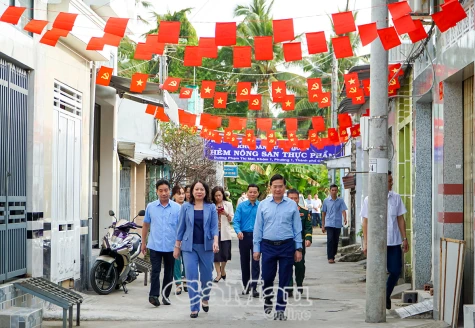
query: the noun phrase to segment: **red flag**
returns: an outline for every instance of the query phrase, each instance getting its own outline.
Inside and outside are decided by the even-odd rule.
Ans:
[[[183,125],[190,127],[190,128],[196,126],[196,115],[185,111],[181,109],[178,110],[179,122],[182,126]]]
[[[356,124],[355,126],[351,127],[350,132],[351,130],[351,135],[353,138],[357,137],[361,135],[360,132],[360,124]]]
[[[251,47],[249,46],[235,46],[233,50],[233,67],[236,68],[244,68],[251,67]]]
[[[443,11],[440,11],[436,13],[431,15],[434,22],[442,33],[446,32],[446,31],[452,27],[453,27],[451,20],[448,13]]]
[[[365,103],[365,99],[364,96],[358,96],[351,98],[352,100],[352,104],[357,105],[363,105]]]
[[[353,13],[350,11],[346,12],[343,12],[332,14],[332,17],[334,25],[334,29],[336,34],[345,34],[356,31],[355,21],[354,20]]]
[[[401,35],[414,31],[416,28],[416,26],[410,15],[406,15],[397,19],[393,19],[394,26],[398,34]]]
[[[157,109],[155,113],[155,118],[159,120],[160,121],[165,122],[169,122],[170,120],[168,116],[166,114],[164,110],[164,107],[158,106],[157,105]]]
[[[284,81],[273,81],[272,84],[272,98],[274,102],[278,102],[281,101],[286,94],[286,82]]]
[[[268,131],[272,130],[272,118],[258,118],[257,117],[256,122],[257,129],[264,131]]]
[[[201,93],[201,98],[205,99],[209,99],[214,97],[216,82],[214,81],[202,81],[200,95]]]
[[[214,107],[217,108],[226,108],[227,103],[227,99],[228,93],[226,92],[215,92],[214,101]]]
[[[393,77],[391,76],[389,76],[388,81],[388,90],[395,90],[400,88],[401,87],[400,84],[398,77],[391,78]]]
[[[60,12],[56,17],[53,23],[53,28],[61,29],[62,30],[71,31],[73,27],[78,14]]]
[[[158,106],[150,105],[152,104],[147,104],[146,110],[145,112],[146,114],[155,115],[156,112],[158,108]]]
[[[222,118],[218,116],[216,116],[206,113],[202,113],[200,116],[200,124],[204,127],[208,128],[210,130],[219,129],[217,128],[221,127]]]
[[[239,145],[239,141],[234,134],[231,138],[230,144],[235,148],[237,148]]]
[[[246,127],[247,123],[247,118],[235,117],[231,117],[233,116],[229,117],[229,121],[228,128],[232,130],[242,130]]]
[[[0,21],[8,23],[15,25],[17,25],[23,13],[26,9],[26,7],[21,7],[9,6],[4,12],[0,18]]]
[[[289,144],[293,147],[293,146],[297,146],[298,140],[298,139],[297,135],[295,131],[287,131],[288,140]]]
[[[252,86],[251,82],[239,82],[237,83],[236,92],[236,101],[248,101],[251,91]]]
[[[282,100],[282,109],[285,111],[291,111],[295,109],[295,95],[285,95],[285,96]]]
[[[370,95],[370,79],[364,79],[366,80],[362,80],[363,84],[364,95],[369,97]]]
[[[199,46],[186,46],[185,49],[183,66],[201,66],[202,64],[202,58],[200,54],[200,50]]]
[[[179,78],[168,77],[165,81],[163,85],[163,90],[166,90],[170,92],[174,92],[177,91],[180,85],[180,83],[181,79]]]
[[[290,151],[292,147],[289,142],[288,140],[278,140],[278,147],[282,149],[285,152],[290,152]]]
[[[127,26],[129,19],[125,18],[109,17],[106,24],[104,30],[105,33],[113,34],[122,37],[124,37]]]
[[[376,23],[368,23],[370,24],[359,25],[358,28],[359,34],[361,41],[363,47],[369,44],[375,40],[378,36]]]
[[[44,20],[37,20],[31,19],[24,28],[24,30],[33,33],[38,34],[42,34],[42,32],[48,23],[48,21]]]
[[[339,136],[335,128],[329,128],[328,131],[328,136],[329,140],[333,142],[338,141],[339,141]]]
[[[347,128],[352,126],[352,123],[350,115],[346,113],[342,113],[344,114],[338,114],[338,120],[340,128]]]
[[[232,46],[236,44],[236,29],[237,27],[236,22],[228,22],[224,23],[216,23],[215,32],[215,42],[216,46]]]
[[[45,33],[42,37],[39,42],[50,46],[55,46],[59,40],[60,37],[65,37],[68,35],[69,31],[56,28],[53,28]]]
[[[396,64],[392,64],[388,66],[389,74],[390,77],[393,77],[397,72],[397,76],[402,76],[404,75],[404,71],[402,68],[401,70],[402,64],[400,63]]]
[[[158,34],[158,42],[163,43],[174,44],[178,44],[179,42],[180,28],[181,23],[179,21],[173,22],[175,21],[160,21],[159,23]]]
[[[398,2],[392,3],[387,5],[389,12],[390,12],[393,19],[397,19],[412,12],[411,8],[408,3],[407,1],[400,1]]]
[[[308,90],[309,94],[316,94],[314,93],[320,94],[322,91],[322,87],[321,78],[311,78],[307,79]]]
[[[370,110],[371,109],[367,108],[364,114],[360,115],[363,117],[369,117],[370,115]]]
[[[181,88],[179,96],[179,98],[183,99],[187,99],[191,98],[193,91],[193,89],[191,88]]]
[[[288,132],[291,131],[297,131],[298,129],[298,122],[297,118],[285,118],[286,131]]]
[[[149,76],[148,74],[140,73],[134,73],[131,78],[130,91],[133,92],[142,93],[146,88],[147,81]]]
[[[364,97],[364,90],[359,87],[352,87],[348,89],[346,89],[346,93],[348,97],[352,98],[357,97]]]
[[[230,129],[228,128],[224,130],[224,142],[228,142],[229,143],[232,139],[232,138],[234,135],[233,131]]]
[[[314,103],[318,103],[320,102],[321,92],[312,91],[308,93],[308,98],[309,102]]]
[[[305,140],[298,140],[298,148],[302,151],[304,151],[310,148],[310,142],[311,141],[303,139]]]
[[[286,41],[292,41],[295,37],[294,30],[293,19],[283,19],[281,20],[273,20],[274,43],[280,43]]]
[[[303,60],[302,59],[302,54],[301,43],[299,42],[294,42],[292,43],[284,43],[283,46],[284,58],[286,62],[297,61]]]
[[[262,61],[273,60],[274,57],[273,44],[272,36],[257,36],[255,37],[254,38],[254,42],[255,60]]]
[[[308,137],[309,135],[309,140],[313,143],[317,142],[319,138],[318,135],[318,134],[315,130],[311,129],[310,131],[309,129]]]
[[[271,130],[270,130],[268,131],[267,132],[267,136],[266,134],[267,139],[276,139],[275,131]]]
[[[317,116],[319,117],[312,117],[312,124],[313,128],[317,133],[325,131],[325,125],[324,118],[321,116]]]
[[[414,20],[415,27],[417,27],[413,31],[408,33],[408,34],[410,38],[413,43],[416,43],[428,37],[428,35],[421,21],[419,20]]]
[[[378,34],[382,43],[383,47],[386,51],[388,51],[393,48],[398,46],[402,43],[401,42],[397,33],[394,27],[387,27],[389,28],[378,29]]]
[[[325,92],[327,93],[322,93],[320,99],[319,103],[319,107],[322,108],[329,107],[331,104],[331,93],[329,92]]]
[[[201,37],[200,36],[198,48],[199,46],[199,52],[201,57],[210,58],[217,58],[218,54],[218,48],[215,43],[215,38],[207,37]]]
[[[350,39],[347,35],[342,37],[332,38],[332,41],[336,58],[339,59],[348,57],[352,57],[354,55],[353,52],[351,44]]]
[[[441,4],[442,11],[447,13],[447,17],[450,21],[451,27],[455,26],[458,22],[466,18],[468,16],[467,15],[463,7],[460,3],[459,1],[446,1],[442,6]]]
[[[353,73],[349,73],[344,75],[344,80],[346,89],[348,89],[354,87],[359,87],[360,83],[359,80],[358,73],[354,72]]]
[[[119,46],[122,39],[122,37],[118,36],[113,34],[105,33],[103,37],[102,37],[104,45],[109,45],[114,47],[118,47]]]
[[[261,110],[261,102],[262,96],[261,94],[258,94],[254,95],[250,95],[249,100],[249,110]]]
[[[153,55],[152,45],[145,43],[141,43],[139,42],[136,47],[134,55],[134,59],[143,60],[151,60]],[[102,42],[102,47],[103,49],[104,45]]]
[[[219,132],[213,131],[212,130],[211,140],[215,141],[214,142],[219,144],[222,143],[222,138]]]
[[[306,33],[306,36],[308,51],[309,54],[314,54],[323,53],[328,51],[328,47],[325,36],[325,33],[322,31],[323,32]]]
[[[105,86],[109,86],[112,77],[113,69],[113,68],[106,67],[102,65],[98,72],[96,78],[96,84]]]

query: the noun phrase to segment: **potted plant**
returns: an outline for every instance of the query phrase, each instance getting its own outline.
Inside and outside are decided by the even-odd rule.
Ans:
[[[363,232],[363,228],[361,225],[359,232],[357,233],[357,237],[358,235],[361,239],[361,246],[363,250],[364,244],[364,237]]]

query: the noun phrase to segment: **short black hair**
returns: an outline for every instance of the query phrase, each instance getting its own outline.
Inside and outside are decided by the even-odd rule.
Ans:
[[[293,189],[291,189],[287,191],[287,196],[290,194],[297,194],[298,197],[300,194],[298,191],[299,190]]]
[[[198,180],[191,185],[190,190],[190,202],[191,204],[195,204],[195,200],[193,195],[193,191],[195,188],[196,184],[201,183],[203,186],[205,190],[205,196],[203,200],[206,203],[210,203],[210,190],[208,184],[207,185],[204,181]]]
[[[330,187],[330,191],[332,188],[338,188],[336,189],[340,188],[335,184],[332,184]]]
[[[284,177],[283,176],[279,174],[275,174],[275,175],[271,177],[269,185],[272,186],[272,183],[277,180],[283,180],[284,187],[286,185],[286,181]]]
[[[248,192],[250,188],[257,188],[258,193],[260,191],[258,186],[257,185],[252,183],[253,184],[249,184],[247,188]]]
[[[392,175],[392,171],[388,171],[388,175]]]
[[[167,185],[170,190],[170,184],[167,180],[163,179],[160,180],[159,179],[156,183],[156,187],[157,191],[158,189],[161,185]]]
[[[223,201],[227,201],[228,200],[225,194],[224,188],[220,186],[216,186],[212,189],[211,194],[211,201],[216,204],[215,197],[215,195],[218,191],[222,193],[223,197]]]
[[[176,185],[172,188],[172,196],[176,195],[174,194],[179,194],[182,189],[183,189],[184,192],[184,188],[182,187],[178,184]]]

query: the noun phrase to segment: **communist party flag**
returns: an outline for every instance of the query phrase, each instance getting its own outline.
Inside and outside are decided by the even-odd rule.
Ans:
[[[109,86],[112,76],[113,68],[106,67],[102,65],[97,74],[96,80],[96,84],[105,86]]]
[[[170,92],[174,92],[178,90],[180,83],[181,79],[179,78],[168,77],[165,81],[163,85],[163,90],[166,90]]]
[[[252,85],[251,82],[239,82],[237,83],[236,94],[236,101],[248,101],[250,98],[251,89]]]

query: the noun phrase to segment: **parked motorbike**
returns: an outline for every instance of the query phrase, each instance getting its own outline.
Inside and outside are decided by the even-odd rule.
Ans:
[[[141,251],[141,236],[136,233],[130,233],[130,229],[143,228],[134,222],[137,217],[146,215],[142,209],[132,221],[122,220],[117,220],[113,211],[109,211],[109,215],[115,219],[112,224],[108,229],[108,231],[102,240],[100,253],[91,269],[90,276],[90,283],[94,291],[100,295],[106,295],[112,292],[112,290],[122,287],[124,292],[127,293],[126,284],[130,283],[137,278],[138,272],[135,264],[133,260],[138,257]]]

